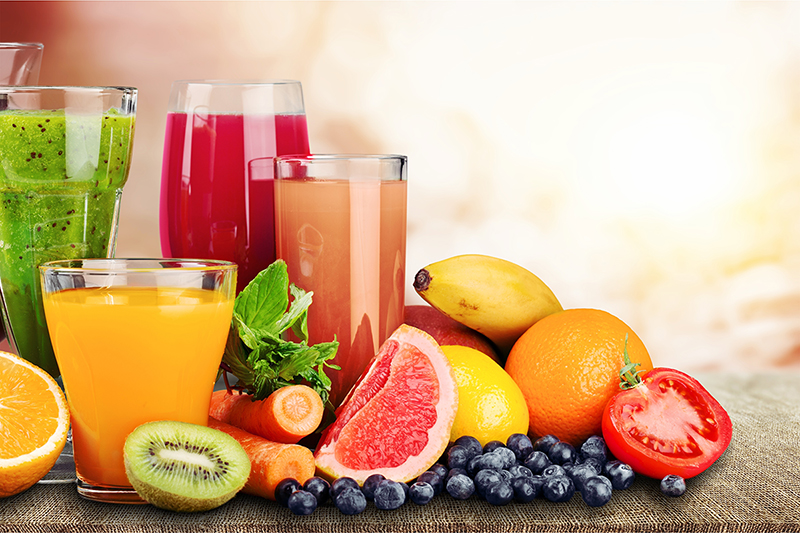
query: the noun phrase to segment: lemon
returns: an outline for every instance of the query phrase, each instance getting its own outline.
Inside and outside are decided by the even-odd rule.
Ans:
[[[458,386],[458,406],[450,437],[451,442],[462,436],[472,436],[479,440],[482,446],[494,439],[505,443],[510,435],[517,433],[528,434],[529,415],[525,399],[519,387],[500,365],[480,351],[468,347],[447,345],[441,347],[451,364]]]

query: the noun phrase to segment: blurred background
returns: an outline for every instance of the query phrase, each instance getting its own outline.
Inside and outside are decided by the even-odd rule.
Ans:
[[[800,369],[800,31],[800,2],[572,2],[550,2],[0,2],[0,40],[45,43],[40,82],[44,85],[130,85],[140,89],[133,163],[123,199],[117,256],[159,256],[158,201],[166,113],[171,81],[190,78],[297,79],[303,83],[312,152],[402,153],[409,157],[408,304],[422,303],[410,285],[414,274],[429,263],[462,253],[492,254],[521,264],[545,280],[566,307],[604,308],[627,322],[646,343],[655,364],[688,370]]]

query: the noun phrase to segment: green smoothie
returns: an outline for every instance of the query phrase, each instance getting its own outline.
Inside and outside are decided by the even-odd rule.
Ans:
[[[9,336],[20,355],[55,376],[59,374],[45,321],[37,266],[46,261],[69,258],[110,257],[113,253],[121,193],[128,175],[134,129],[134,116],[111,112],[89,116],[64,114],[63,110],[51,111],[2,110],[0,114],[0,285],[2,289],[4,318],[10,327]]]

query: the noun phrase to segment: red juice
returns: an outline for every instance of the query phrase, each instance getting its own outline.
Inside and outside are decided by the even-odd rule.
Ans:
[[[273,159],[277,155],[310,154],[305,114],[211,114],[172,112],[167,117],[161,189],[160,220],[161,247],[164,257],[215,259],[234,261],[239,267],[237,290],[241,290],[262,270],[276,260],[275,243]]]

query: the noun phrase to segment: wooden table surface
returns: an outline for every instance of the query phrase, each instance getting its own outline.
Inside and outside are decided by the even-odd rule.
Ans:
[[[569,502],[558,504],[539,499],[527,504],[512,503],[498,508],[474,497],[462,502],[443,494],[424,507],[409,502],[396,511],[380,511],[370,504],[362,515],[345,516],[330,504],[319,508],[310,516],[298,517],[276,503],[241,494],[217,510],[190,515],[167,512],[148,505],[127,506],[89,502],[78,497],[74,485],[38,485],[19,495],[0,501],[0,532],[183,532],[328,532],[438,532],[597,531],[800,532],[800,375],[790,373],[749,375],[698,375],[701,381],[729,412],[734,424],[734,438],[728,450],[709,470],[687,482],[688,492],[678,499],[662,496],[657,481],[639,476],[631,488],[615,492],[611,502],[602,508],[589,508],[577,494]]]

